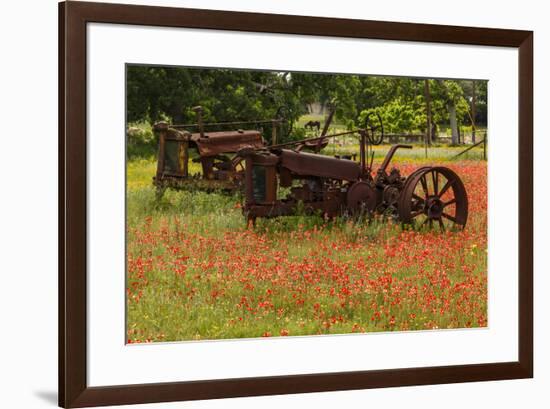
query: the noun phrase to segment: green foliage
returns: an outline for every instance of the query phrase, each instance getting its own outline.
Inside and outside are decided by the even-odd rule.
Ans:
[[[290,138],[289,139],[295,140],[299,140],[307,138],[308,136],[306,133],[306,129],[304,128],[294,128]]]
[[[278,142],[302,138],[306,133],[299,118],[308,113],[308,104],[319,103],[324,106],[336,101],[335,121],[344,128],[350,129],[360,126],[369,112],[378,112],[382,116],[386,132],[405,133],[425,130],[426,120],[425,79],[341,74],[320,74],[297,72],[280,72],[222,69],[207,69],[127,65],[127,121],[131,127],[137,127],[140,131],[130,130],[128,137],[128,152],[132,155],[148,155],[155,151],[149,125],[162,119],[175,123],[196,123],[196,115],[192,108],[198,104],[204,108],[204,122],[249,121],[265,119],[284,118],[283,131]],[[449,123],[450,108],[456,109],[458,126],[470,125],[471,98],[473,91],[473,82],[464,80],[429,80],[433,122],[443,127]],[[478,126],[486,124],[487,96],[487,81],[476,81],[476,121]],[[271,124],[259,128],[265,135],[271,135]]]
[[[204,121],[210,122],[267,119],[276,118],[280,110],[284,109],[288,119],[295,120],[306,111],[298,95],[294,95],[293,84],[288,73],[219,69],[201,69],[141,66],[130,65],[127,69],[127,122],[146,121],[151,123],[159,120],[166,116],[176,123],[194,123],[196,118],[192,108],[200,104],[204,110]]]
[[[368,114],[377,113],[381,116],[384,126],[385,133],[402,133],[409,132],[416,129],[421,129],[425,128],[426,119],[426,115],[420,104],[407,103],[403,98],[396,98],[377,108],[370,108],[362,111],[359,117],[359,123],[364,125]]]
[[[383,78],[365,77],[364,82],[363,94],[358,99],[358,106],[365,105],[359,115],[359,125],[362,126],[368,114],[372,112],[378,112],[383,119],[385,131],[389,133],[408,133],[416,131],[425,132],[427,117],[426,111],[425,80],[405,78]],[[471,125],[470,114],[470,101],[472,90],[472,81],[438,80],[428,80],[429,84],[432,116],[432,121],[437,124],[449,124],[449,106],[455,107],[459,125]],[[476,81],[476,121],[478,125],[486,123],[486,97],[487,83],[483,81]]]
[[[148,157],[155,154],[156,140],[155,136],[150,125],[145,122],[138,122],[129,124],[126,131],[127,143],[127,155],[129,158],[140,157]]]

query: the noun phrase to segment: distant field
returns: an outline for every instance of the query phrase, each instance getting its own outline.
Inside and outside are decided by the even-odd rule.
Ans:
[[[321,131],[325,123],[325,115],[319,115],[309,114],[301,116],[295,124],[296,127],[303,128],[306,123],[310,121],[319,121],[321,126]],[[329,133],[334,133],[344,131],[346,130],[346,126],[340,123],[336,120],[333,120],[329,128]],[[308,136],[313,136],[317,135],[316,131],[308,131]]]
[[[395,162],[423,162],[427,161],[448,162],[452,162],[454,157],[469,147],[469,145],[459,146],[452,146],[440,144],[429,146],[426,153],[423,145],[415,143],[410,143],[403,141],[399,143],[412,145],[414,149],[399,149],[394,158]],[[350,136],[337,138],[335,142],[331,143],[324,149],[323,153],[333,155],[350,155],[359,151],[359,146],[356,137]],[[483,160],[483,146],[479,145],[457,158],[461,160]],[[371,147],[374,152],[375,164],[377,160],[382,160],[391,145],[387,144],[383,144]]]

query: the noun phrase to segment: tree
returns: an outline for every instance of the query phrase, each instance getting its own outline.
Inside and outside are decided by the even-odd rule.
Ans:
[[[325,104],[336,99],[336,120],[351,127],[362,126],[367,114],[376,111],[382,116],[386,131],[395,133],[426,132],[427,122],[425,84],[425,79],[339,74],[324,74],[244,70],[146,66],[130,65],[127,69],[127,122],[152,122],[167,120],[176,123],[195,123],[196,116],[192,109],[196,104],[203,107],[205,122],[244,121],[275,118],[281,114],[291,123],[307,112],[307,105],[314,102]],[[431,103],[431,121],[433,125],[450,123],[454,143],[458,142],[458,128],[461,123],[470,123],[468,116],[470,106],[464,95],[470,95],[468,88],[472,81],[428,80]],[[476,81],[476,123],[486,123],[487,87],[486,81]],[[296,128],[289,138],[300,137]]]
[[[464,97],[464,91],[460,82],[459,81],[438,79],[432,88],[432,99],[435,100],[440,101],[438,112],[438,123],[445,119],[448,119],[451,131],[452,144],[458,144],[459,140],[459,127],[463,120],[469,109],[468,103]],[[441,108],[442,104],[445,107],[446,113],[441,113]]]

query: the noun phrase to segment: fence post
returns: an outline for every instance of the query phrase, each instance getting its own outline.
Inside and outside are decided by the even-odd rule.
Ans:
[[[279,121],[277,120],[273,120],[272,123],[272,139],[271,143],[272,145],[276,145],[277,141],[277,130],[279,123]]]
[[[427,129],[426,130],[426,134],[424,139],[425,157],[428,158],[428,144],[431,144],[431,129],[432,125],[431,108],[431,99],[429,81],[428,79],[424,79],[424,92],[426,107],[426,114],[427,121],[426,125]]]

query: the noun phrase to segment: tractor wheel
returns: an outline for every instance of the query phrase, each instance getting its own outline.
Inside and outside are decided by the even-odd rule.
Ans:
[[[398,203],[398,211],[401,222],[422,228],[427,227],[431,228],[436,224],[442,230],[463,229],[466,225],[468,214],[468,202],[466,190],[461,180],[455,172],[445,167],[429,167],[413,172],[406,181]]]

